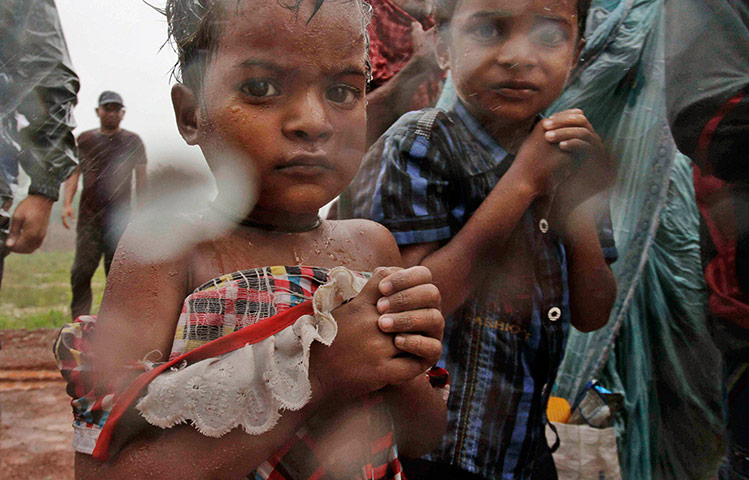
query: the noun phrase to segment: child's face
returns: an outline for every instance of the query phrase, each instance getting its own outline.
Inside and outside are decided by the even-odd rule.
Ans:
[[[364,151],[366,119],[365,98],[366,77],[365,44],[361,23],[361,14],[355,2],[327,1],[308,23],[314,2],[304,1],[297,12],[283,7],[282,2],[262,0],[230,0],[224,4],[224,17],[215,54],[209,58],[203,84],[203,98],[198,120],[198,142],[212,167],[234,164],[234,175],[245,176],[259,188],[257,206],[267,212],[290,213],[312,213],[333,199],[348,184],[355,174]]]
[[[472,113],[485,123],[501,126],[523,125],[547,108],[560,94],[577,59],[579,45],[577,21],[576,0],[461,0],[457,6],[447,32],[439,37],[438,46],[440,61],[451,70],[458,95]]]

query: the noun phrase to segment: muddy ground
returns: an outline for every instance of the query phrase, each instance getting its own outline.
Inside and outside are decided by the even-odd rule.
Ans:
[[[0,478],[6,479],[51,480],[73,478],[72,421],[71,409],[62,379],[57,369],[51,349],[57,331],[52,329],[34,330],[0,330],[1,346],[0,357]]]

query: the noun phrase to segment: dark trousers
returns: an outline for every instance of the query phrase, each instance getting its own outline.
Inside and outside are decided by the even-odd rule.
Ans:
[[[105,222],[89,221],[80,217],[76,229],[76,246],[75,257],[71,272],[71,282],[72,292],[71,313],[73,320],[81,315],[88,315],[91,309],[92,299],[91,280],[103,255],[104,261],[105,273],[108,274],[113,257],[122,232],[122,228],[107,226]]]

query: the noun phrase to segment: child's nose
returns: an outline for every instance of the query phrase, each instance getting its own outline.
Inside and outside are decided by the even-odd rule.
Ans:
[[[537,64],[536,52],[531,38],[526,34],[516,34],[507,39],[502,46],[497,56],[497,62],[501,65],[509,69],[522,68],[530,68]]]
[[[314,142],[325,140],[331,136],[333,132],[333,127],[329,121],[324,102],[314,91],[301,95],[298,101],[293,102],[283,127],[284,135],[293,140],[301,140],[309,142]]]

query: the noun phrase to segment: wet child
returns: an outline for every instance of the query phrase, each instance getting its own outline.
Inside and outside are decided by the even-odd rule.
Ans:
[[[361,1],[169,0],[166,9],[171,33],[178,50],[182,81],[173,87],[172,96],[179,131],[189,145],[199,145],[215,177],[218,193],[212,207],[171,224],[163,238],[154,237],[152,226],[135,220],[126,231],[113,263],[90,346],[80,345],[95,323],[84,318],[77,331],[63,331],[56,346],[71,392],[76,418],[76,474],[78,478],[401,478],[396,442],[402,453],[414,456],[432,449],[444,431],[444,399],[423,373],[439,359],[443,324],[439,295],[427,268],[376,268],[401,263],[397,246],[386,229],[370,221],[322,221],[317,212],[347,185],[358,169],[365,143],[366,11]],[[154,259],[146,253],[172,237],[204,239],[206,232],[215,234],[191,247]],[[256,186],[256,204],[247,214],[235,200],[242,190]],[[67,364],[89,351],[93,371]],[[159,427],[141,428],[141,416]],[[138,372],[137,364],[146,364],[146,374]],[[227,221],[234,226],[220,234]]]
[[[446,322],[443,360],[451,376],[447,435],[426,461],[413,463],[415,478],[556,479],[555,467],[545,438],[546,407],[563,354],[570,324],[585,332],[605,325],[617,290],[609,264],[616,252],[611,235],[597,232],[598,217],[608,218],[607,208],[600,208],[600,193],[612,184],[616,166],[582,111],[573,108],[542,119],[541,115],[562,92],[583,48],[582,22],[588,12],[586,0],[441,0],[436,2],[438,59],[443,67],[451,71],[458,99],[446,113],[434,108],[406,114],[372,147],[351,187],[354,196],[353,217],[377,220],[391,230],[408,265],[428,265],[442,294],[443,313],[451,315]]]

